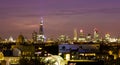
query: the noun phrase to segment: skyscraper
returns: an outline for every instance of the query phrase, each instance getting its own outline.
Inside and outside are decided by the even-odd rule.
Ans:
[[[74,29],[74,41],[77,41],[77,31],[78,30]]]
[[[86,41],[89,42],[93,41],[92,40],[91,34],[89,33],[86,37]]]
[[[94,40],[95,42],[99,40],[99,36],[97,28],[94,28]]]
[[[37,36],[37,39],[38,43],[44,42],[45,40],[44,32],[43,27],[43,18],[41,16],[41,21],[39,27],[39,32]]]
[[[33,43],[37,43],[37,32],[33,31],[32,36]]]
[[[39,35],[44,35],[43,26],[43,18],[41,16],[41,20],[39,28]]]
[[[80,29],[80,37],[83,38],[84,36],[83,29]]]
[[[108,33],[105,34],[105,39],[108,40],[110,39],[110,34]]]
[[[78,39],[78,42],[85,42],[86,40],[84,36],[84,34],[83,29],[80,29],[80,35]]]

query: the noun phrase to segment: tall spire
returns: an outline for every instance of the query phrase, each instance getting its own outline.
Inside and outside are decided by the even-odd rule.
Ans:
[[[41,17],[40,25],[39,30],[39,34],[37,36],[37,40],[40,44],[40,42],[44,42],[45,40],[44,32],[43,25],[43,17]]]
[[[41,22],[43,25],[43,17],[41,17]]]
[[[41,17],[40,26],[39,30],[39,34],[42,35],[44,34],[43,27],[43,17]]]

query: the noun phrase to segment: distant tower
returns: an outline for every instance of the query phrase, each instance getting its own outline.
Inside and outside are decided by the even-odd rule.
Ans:
[[[94,41],[98,41],[99,40],[99,36],[97,28],[94,28]]]
[[[78,30],[74,29],[74,41],[77,41],[77,31]]]
[[[80,30],[80,37],[83,38],[84,36],[83,30],[81,28]]]
[[[37,32],[33,31],[32,36],[33,43],[37,43]]]
[[[45,40],[44,32],[43,27],[43,18],[41,17],[40,27],[39,28],[39,32],[37,36],[37,41],[40,42],[44,42]]]
[[[89,34],[86,36],[86,40],[87,42],[91,42],[92,40],[91,34]]]
[[[85,42],[86,41],[84,36],[83,29],[80,29],[80,35],[78,41],[79,42]]]
[[[43,35],[44,34],[43,27],[43,18],[41,16],[41,20],[39,30],[39,35]]]
[[[108,41],[110,40],[110,35],[111,34],[107,33],[105,35],[105,40]]]

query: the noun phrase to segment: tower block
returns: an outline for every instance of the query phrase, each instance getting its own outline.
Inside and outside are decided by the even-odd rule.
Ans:
[[[43,23],[43,17],[41,17],[41,19],[39,27],[39,32],[37,36],[37,39],[38,43],[42,43],[45,42],[44,30]]]

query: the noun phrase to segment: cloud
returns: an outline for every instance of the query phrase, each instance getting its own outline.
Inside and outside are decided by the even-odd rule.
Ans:
[[[101,8],[103,9],[92,10],[92,12],[100,13],[109,14],[119,14],[120,12],[120,8]]]
[[[23,20],[24,21],[18,22],[14,22],[10,25],[14,25],[13,26],[18,28],[16,29],[23,29],[24,30],[37,28],[39,25],[34,22],[31,21],[27,22]]]
[[[70,9],[66,10],[68,9],[64,10],[66,9],[62,10],[52,10],[54,11],[51,10],[43,12],[35,13],[35,11],[30,13],[16,14],[15,15],[15,16],[20,17],[35,17],[48,16],[65,16],[69,15],[67,16],[72,15],[70,16],[75,15],[79,15],[92,14],[120,14],[120,8],[106,8],[96,9],[92,8],[94,9],[79,9],[75,10],[77,9],[68,10]]]
[[[45,15],[42,14],[21,14],[17,15],[14,16],[18,17],[40,17]]]
[[[94,9],[85,9],[71,10],[61,10],[58,12],[54,14],[57,15],[75,15],[88,14],[100,13],[107,14],[120,14],[120,8],[106,8],[96,9],[92,8]]]

